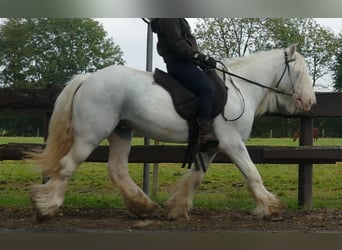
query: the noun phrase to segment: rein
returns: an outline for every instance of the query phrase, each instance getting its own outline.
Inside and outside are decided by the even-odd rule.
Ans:
[[[272,91],[276,93],[284,95],[291,96],[293,95],[293,93],[289,93],[278,89],[278,87],[285,74],[286,71],[288,71],[289,76],[290,74],[290,70],[289,63],[295,61],[295,59],[288,59],[288,55],[286,51],[284,52],[285,60],[285,67],[283,72],[280,78],[277,83],[275,89],[274,87],[270,87],[257,82],[246,78],[235,74],[231,72],[230,72],[225,68],[226,69],[221,69],[217,68],[215,69],[223,73],[240,79],[255,85]],[[218,62],[221,64],[224,64],[220,62]]]

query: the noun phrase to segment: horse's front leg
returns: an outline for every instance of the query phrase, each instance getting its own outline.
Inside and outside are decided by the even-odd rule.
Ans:
[[[262,179],[256,167],[250,158],[246,147],[242,140],[231,140],[226,142],[228,143],[220,142],[220,146],[221,150],[225,152],[237,166],[245,178],[247,183],[248,188],[254,198],[256,203],[256,207],[253,211],[253,214],[259,217],[277,216],[284,210],[284,205],[275,195],[271,193],[264,187]]]
[[[193,198],[197,187],[199,187],[203,180],[205,176],[205,172],[202,170],[197,170],[194,166],[185,177],[179,182],[173,195],[169,198],[165,204],[168,212],[167,217],[172,220],[177,219],[184,217],[189,220],[188,212],[192,207]],[[209,165],[214,158],[216,154],[210,153],[202,153],[203,159],[207,170]]]

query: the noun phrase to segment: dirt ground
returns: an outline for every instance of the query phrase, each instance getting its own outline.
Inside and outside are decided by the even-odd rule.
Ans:
[[[59,214],[47,221],[39,222],[36,219],[34,210],[25,210],[5,208],[0,208],[0,232],[114,232],[127,232],[148,231],[157,232],[161,231],[166,232],[177,232],[181,231],[192,232],[287,232],[303,232],[307,233],[328,232],[342,232],[342,210],[337,210],[325,209],[305,211],[306,210],[289,210],[285,211],[281,218],[272,219],[257,219],[245,210],[193,209],[190,214],[190,220],[183,219],[174,221],[168,221],[162,212],[146,219],[140,219],[133,216],[125,209],[105,209],[101,210],[85,209],[65,209],[60,210]]]

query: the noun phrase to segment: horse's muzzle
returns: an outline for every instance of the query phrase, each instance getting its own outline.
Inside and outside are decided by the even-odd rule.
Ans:
[[[296,99],[296,108],[300,110],[307,111],[309,111],[310,110],[312,106],[315,102],[312,98],[308,98],[298,97]]]

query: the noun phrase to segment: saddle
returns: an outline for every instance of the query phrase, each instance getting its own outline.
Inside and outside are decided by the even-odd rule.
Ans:
[[[186,120],[191,123],[196,120],[197,114],[197,106],[198,98],[195,94],[190,91],[183,85],[167,73],[157,68],[156,67],[154,74],[154,81],[168,91],[171,96],[175,109],[180,116]],[[227,98],[227,89],[223,81],[219,78],[214,69],[210,69],[205,71],[205,72],[211,81],[214,87],[214,99],[212,115],[212,119],[221,113],[226,102]]]
[[[197,123],[197,109],[198,97],[178,81],[162,70],[156,68],[154,74],[154,81],[168,91],[172,99],[176,112],[187,121],[189,129],[188,145],[184,161],[182,167],[188,164],[188,168],[191,168],[192,162],[195,162],[196,168],[198,171],[201,165],[202,170],[206,172],[205,164],[202,157],[197,148],[197,139],[199,131]],[[227,100],[227,88],[222,79],[219,78],[214,69],[207,69],[205,72],[213,84],[214,90],[214,100],[212,114],[212,119],[219,115],[223,110],[223,108]],[[196,160],[197,153],[199,156],[199,164]]]

